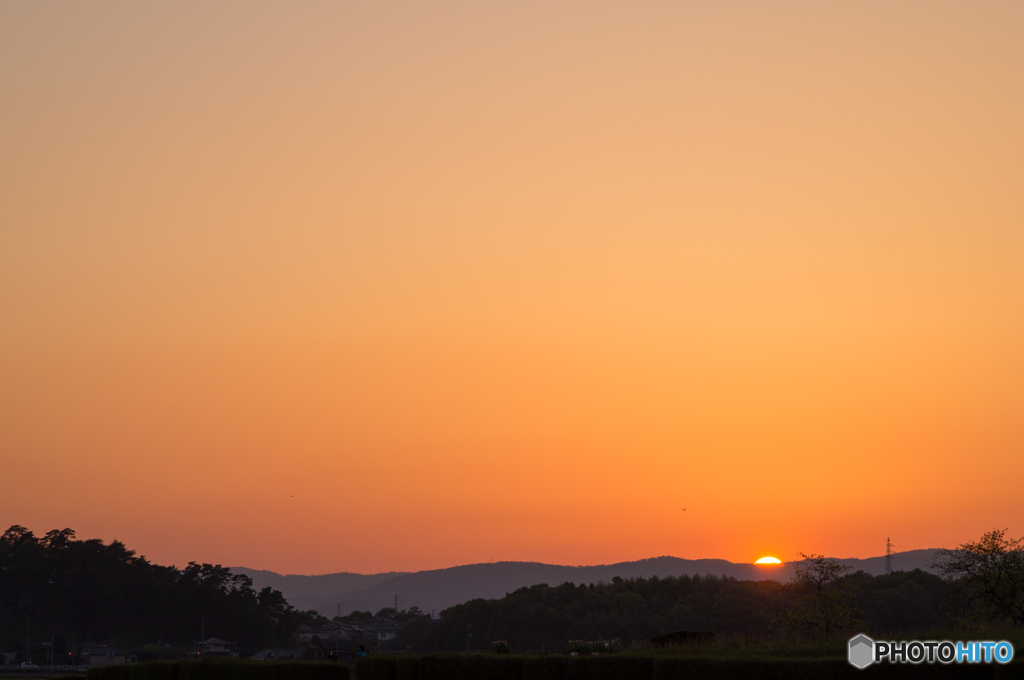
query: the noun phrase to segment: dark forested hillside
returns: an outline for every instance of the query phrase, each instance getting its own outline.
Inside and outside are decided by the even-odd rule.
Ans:
[[[0,538],[0,646],[10,649],[24,649],[26,642],[54,641],[54,648],[66,655],[72,639],[82,642],[108,642],[125,645],[159,641],[192,643],[203,633],[234,641],[246,647],[289,643],[302,616],[285,601],[281,593],[267,587],[256,593],[249,578],[217,565],[189,563],[185,568],[154,565],[116,541],[106,544],[99,540],[77,540],[73,530],[51,531],[41,538],[21,526],[12,526]]]
[[[520,589],[498,600],[474,600],[445,610],[439,624],[419,623],[405,626],[394,647],[422,651],[465,648],[486,649],[493,640],[507,640],[514,650],[563,650],[568,640],[599,640],[642,641],[659,634],[679,630],[709,630],[719,635],[740,634],[760,637],[780,635],[783,616],[803,594],[799,588],[772,581],[742,581],[727,577],[614,578],[612,583],[550,586],[540,585]],[[947,584],[937,576],[918,570],[876,577],[862,572],[843,577],[842,588],[853,596],[859,620],[868,632],[930,629],[941,624]]]

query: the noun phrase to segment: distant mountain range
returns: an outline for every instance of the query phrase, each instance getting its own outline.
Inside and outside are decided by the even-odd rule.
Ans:
[[[281,591],[292,606],[302,610],[313,609],[328,617],[357,610],[376,612],[382,608],[394,606],[397,594],[401,610],[416,606],[428,613],[478,598],[497,599],[519,588],[544,583],[554,586],[567,582],[578,583],[610,582],[616,576],[624,578],[660,576],[703,575],[729,576],[742,580],[786,580],[793,575],[794,563],[775,566],[765,566],[714,559],[693,560],[665,556],[643,560],[607,565],[573,567],[529,562],[504,562],[475,564],[416,572],[391,572],[367,575],[345,572],[311,576],[282,574],[233,566],[232,572],[252,577],[256,590],[269,586]],[[931,572],[937,549],[927,549],[895,553],[895,569],[908,571],[918,568]],[[862,570],[875,576],[884,573],[885,557],[881,556],[866,559],[848,558],[838,560],[855,571]]]

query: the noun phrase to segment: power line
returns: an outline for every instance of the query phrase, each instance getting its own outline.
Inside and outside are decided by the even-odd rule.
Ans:
[[[884,571],[885,575],[891,575],[893,572],[893,562],[895,558],[895,555],[893,551],[894,545],[888,537],[887,539],[887,545],[885,559],[885,567]]]

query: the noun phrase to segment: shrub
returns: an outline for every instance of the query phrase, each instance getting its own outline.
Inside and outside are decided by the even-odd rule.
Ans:
[[[567,645],[566,651],[570,653],[576,653],[582,655],[586,655],[612,653],[619,651],[618,640],[610,640],[586,641],[578,640],[576,641],[570,641]]]
[[[397,669],[396,658],[390,655],[372,655],[361,657],[357,660],[353,668],[355,677],[359,680],[397,680]]]

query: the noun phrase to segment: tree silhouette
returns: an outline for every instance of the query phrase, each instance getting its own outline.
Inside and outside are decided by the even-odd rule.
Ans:
[[[817,630],[824,640],[828,640],[834,631],[852,628],[857,624],[857,609],[854,594],[844,585],[843,578],[850,568],[822,555],[800,553],[803,560],[795,566],[795,575],[788,586],[801,594],[794,607],[782,617],[786,625],[791,628]]]
[[[932,565],[948,580],[970,609],[991,621],[1002,619],[1009,620],[1015,628],[1024,625],[1024,538],[1010,539],[1006,537],[1006,529],[994,529],[983,535],[979,541],[965,543],[953,549],[946,549],[938,551],[942,558]]]

